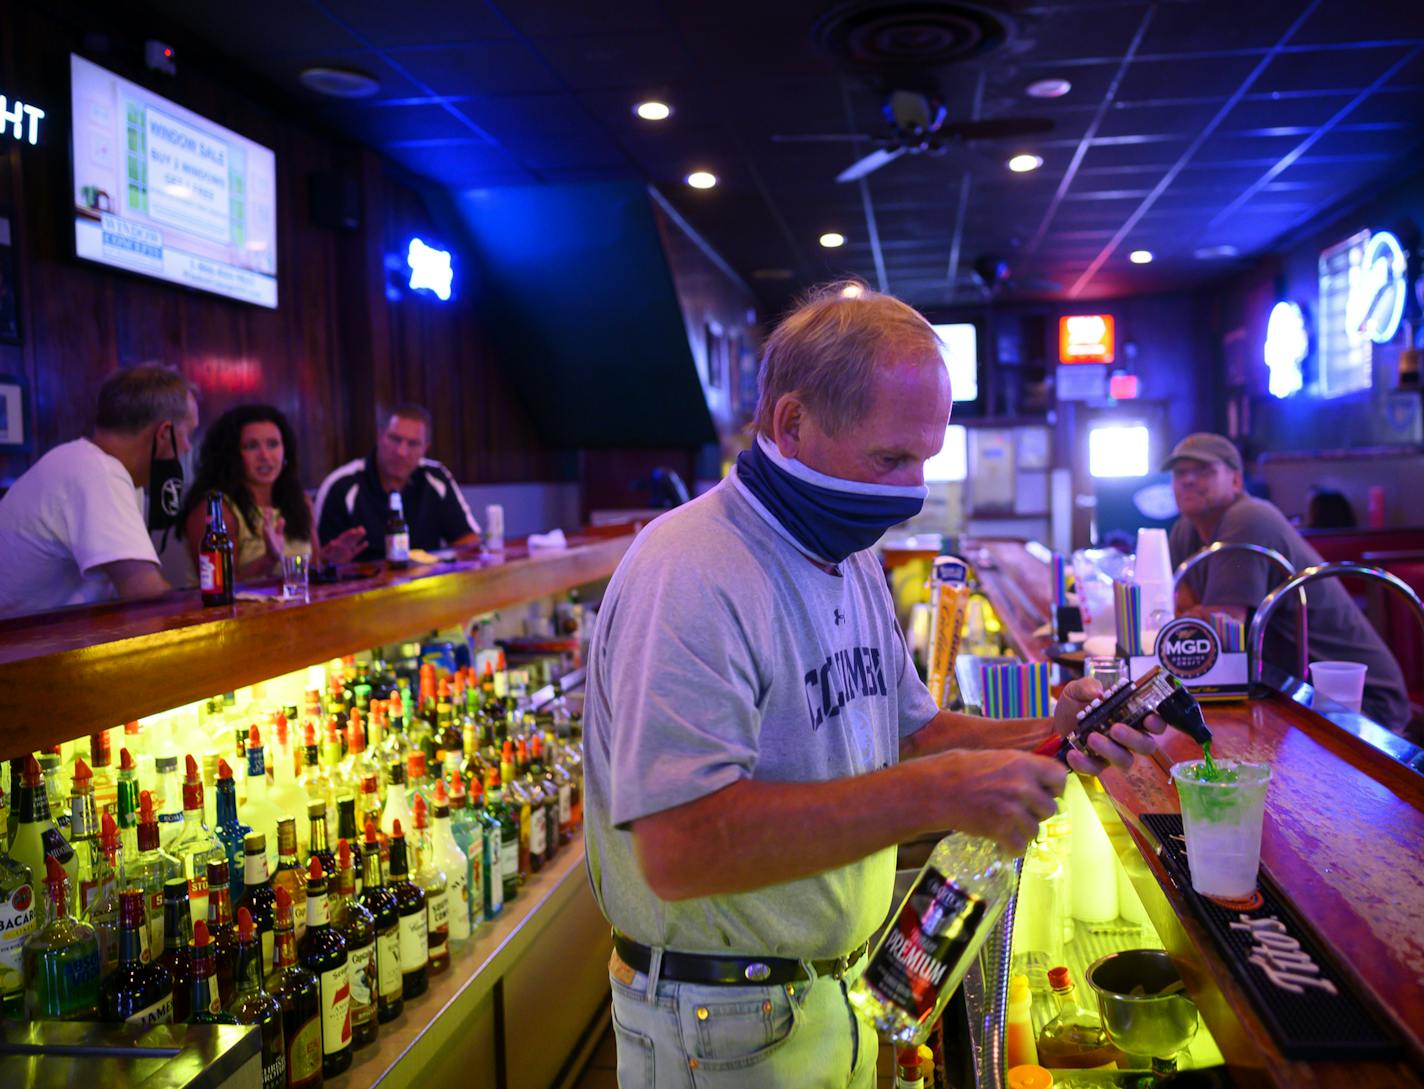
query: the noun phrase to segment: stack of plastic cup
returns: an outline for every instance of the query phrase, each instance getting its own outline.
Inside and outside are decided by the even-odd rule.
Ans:
[[[1154,654],[1157,632],[1174,616],[1174,600],[1172,572],[1166,529],[1145,527],[1138,531],[1134,581],[1142,588],[1143,647],[1147,654]]]

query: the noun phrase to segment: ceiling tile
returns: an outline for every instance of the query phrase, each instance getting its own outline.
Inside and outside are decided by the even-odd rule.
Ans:
[[[522,45],[510,42],[476,42],[429,48],[394,49],[386,52],[388,57],[437,94],[487,96],[529,94],[560,90],[558,79],[543,63]]]

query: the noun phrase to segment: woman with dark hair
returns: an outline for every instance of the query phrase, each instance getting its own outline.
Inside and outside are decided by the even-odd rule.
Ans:
[[[184,526],[189,553],[195,559],[206,528],[208,495],[215,493],[222,495],[226,527],[234,542],[234,568],[238,579],[259,579],[280,573],[282,556],[315,552],[313,510],[301,484],[295,436],[284,414],[270,405],[250,404],[229,409],[212,424],[202,442],[194,483],[186,494]]]

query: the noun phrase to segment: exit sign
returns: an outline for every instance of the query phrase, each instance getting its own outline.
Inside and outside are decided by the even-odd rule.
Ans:
[[[1108,314],[1063,316],[1060,320],[1059,343],[1059,362],[1065,364],[1096,363],[1113,363],[1115,356],[1115,345],[1114,341],[1115,325],[1113,316]]]

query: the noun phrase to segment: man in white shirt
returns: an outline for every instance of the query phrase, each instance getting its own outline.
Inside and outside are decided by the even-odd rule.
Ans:
[[[114,373],[100,388],[94,435],[56,446],[19,478],[0,503],[0,617],[40,612],[76,604],[153,596],[168,591],[144,517],[142,489],[152,487],[162,493],[152,503],[159,510],[170,504],[170,492],[181,492],[181,471],[175,474],[178,458],[189,451],[198,422],[197,404],[190,383],[177,372],[157,364],[143,364]]]

